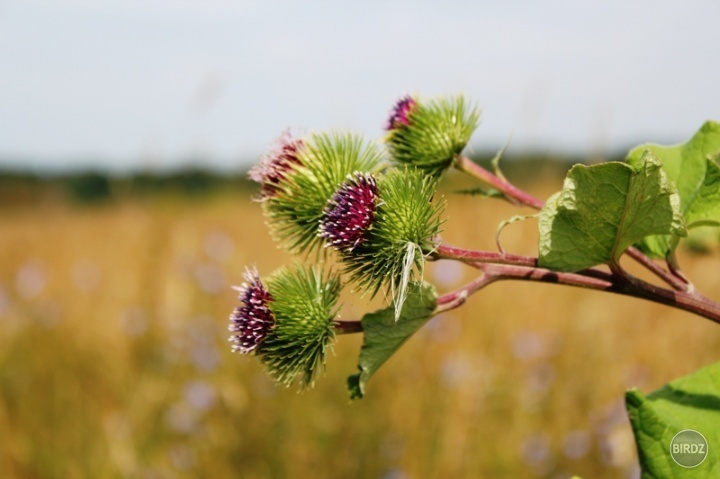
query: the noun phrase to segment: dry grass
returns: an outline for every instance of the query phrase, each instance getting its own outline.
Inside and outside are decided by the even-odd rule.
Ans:
[[[80,208],[58,203],[0,211],[0,475],[4,478],[194,477],[297,478],[569,477],[571,473],[594,478],[627,477],[637,472],[634,445],[621,400],[627,387],[637,386],[646,392],[718,359],[720,329],[701,318],[638,300],[550,285],[501,283],[480,292],[464,307],[433,320],[396,355],[370,383],[367,398],[351,404],[344,389],[345,376],[354,372],[360,337],[340,337],[326,375],[313,390],[301,394],[272,385],[254,359],[229,353],[227,317],[237,300],[229,285],[239,283],[245,266],[255,264],[266,274],[289,259],[269,239],[258,207],[242,194],[193,199],[159,198]],[[444,237],[460,245],[492,248],[496,222],[518,212],[496,201],[452,196]],[[686,271],[709,296],[719,300],[720,264],[716,258],[682,258]],[[535,223],[531,220],[509,226],[503,234],[504,248],[517,253],[534,253]],[[472,271],[441,263],[428,266],[426,277],[447,291],[472,278]],[[350,296],[343,312],[347,319],[368,310],[362,299]]]

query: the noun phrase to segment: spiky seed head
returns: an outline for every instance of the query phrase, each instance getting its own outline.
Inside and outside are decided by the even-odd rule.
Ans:
[[[284,267],[269,276],[265,281],[266,289],[254,270],[246,274],[246,282],[239,288],[244,306],[236,309],[231,316],[230,330],[235,333],[231,338],[234,351],[255,354],[266,367],[269,374],[277,381],[289,387],[298,378],[301,387],[311,386],[324,365],[327,351],[334,337],[334,322],[337,312],[337,304],[341,287],[339,277],[336,273],[324,273],[318,269],[296,264],[290,267]]]
[[[382,158],[377,145],[367,142],[357,135],[337,133],[314,134],[303,142],[302,148],[298,150],[299,165],[295,166],[292,173],[283,184],[283,188],[263,202],[263,209],[272,235],[293,253],[309,252],[323,244],[322,238],[318,235],[320,223],[329,200],[349,175],[356,171],[363,171],[371,174],[379,171],[382,166]]]
[[[395,107],[388,123],[388,133],[386,143],[393,160],[400,164],[411,165],[420,168],[428,174],[438,176],[452,164],[465,147],[478,123],[479,113],[475,107],[467,103],[463,96],[452,98],[442,98],[426,102],[410,97],[403,97]]]
[[[289,131],[285,131],[276,141],[269,151],[263,155],[257,165],[250,169],[248,174],[250,178],[261,185],[261,198],[265,199],[274,196],[282,187],[288,176],[292,174],[295,167],[302,164],[299,155],[300,151],[303,147],[303,141],[292,137]]]
[[[355,172],[338,188],[329,201],[325,209],[320,223],[319,236],[327,241],[325,246],[330,246],[340,251],[351,251],[365,240],[366,234],[374,221],[377,202],[377,183],[371,174]]]
[[[269,305],[274,299],[260,280],[257,271],[248,269],[245,274],[245,281],[241,286],[236,288],[239,292],[239,298],[243,305],[236,307],[230,316],[229,331],[234,334],[228,339],[232,342],[232,351],[247,354],[255,350],[265,338],[275,322],[274,316],[270,310]]]
[[[377,196],[375,213],[371,228],[366,230],[362,242],[353,248],[340,251],[345,270],[361,291],[368,291],[375,295],[384,285],[389,293],[402,290],[404,284],[415,279],[422,268],[424,254],[435,248],[434,236],[438,234],[442,222],[441,215],[445,204],[443,198],[435,198],[436,180],[417,168],[390,168],[377,178]]]

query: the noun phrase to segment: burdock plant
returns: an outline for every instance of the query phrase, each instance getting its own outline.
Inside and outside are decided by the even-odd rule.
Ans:
[[[478,123],[480,113],[461,96],[452,98],[443,98],[427,101],[422,101],[411,96],[405,96],[396,103],[386,124],[386,143],[392,159],[398,163],[412,165],[423,170],[432,175],[439,175],[454,163],[467,144]]]
[[[720,304],[703,295],[682,272],[675,251],[696,226],[720,226],[720,124],[708,121],[688,143],[670,148],[647,144],[630,151],[626,161],[572,166],[560,191],[543,201],[514,186],[501,174],[496,160],[491,171],[474,162],[463,152],[479,120],[478,109],[461,96],[428,100],[406,95],[395,104],[386,123],[385,158],[380,147],[352,134],[326,133],[295,140],[286,134],[249,174],[260,183],[260,198],[270,230],[281,245],[309,262],[335,264],[337,269],[295,265],[272,274],[264,281],[251,269],[239,290],[241,304],[229,318],[233,351],[258,356],[273,377],[286,386],[298,379],[301,387],[311,385],[325,362],[326,352],[336,334],[362,333],[364,337],[357,373],[348,378],[350,397],[363,397],[369,380],[403,343],[435,315],[462,306],[470,295],[499,280],[535,281],[579,287],[640,298],[683,310],[720,324]],[[642,467],[649,477],[662,477],[668,462],[659,453],[681,429],[699,429],[712,444],[720,445],[720,421],[705,412],[713,400],[720,401],[720,362],[646,397],[635,389],[627,393],[627,405],[636,434]],[[503,250],[481,251],[448,244],[440,237],[445,200],[436,189],[443,173],[452,167],[479,181],[472,192],[536,211],[522,217],[538,219],[538,247],[536,256],[516,255]],[[423,281],[423,267],[426,261],[457,261],[478,272],[477,278],[457,290],[438,295],[434,286]],[[389,305],[356,321],[340,321],[337,316],[341,279],[356,292],[372,297],[382,290]],[[658,279],[654,284],[629,272],[620,261],[627,257]],[[702,478],[720,472],[720,455],[703,462]]]
[[[301,387],[312,385],[317,374],[324,364],[327,350],[335,336],[335,323],[340,285],[339,275],[332,273],[325,274],[316,268],[304,268],[298,265],[282,268],[267,278],[266,285],[262,282],[256,270],[247,270],[244,284],[237,288],[240,294],[239,298],[243,305],[235,308],[230,317],[230,326],[232,350],[244,354],[255,353],[265,365],[270,375],[282,384],[289,385],[298,377]]]
[[[414,167],[388,169],[377,181],[367,175],[357,174],[348,178],[330,199],[320,224],[320,236],[326,239],[328,245],[337,249],[349,277],[363,291],[371,291],[374,296],[384,285],[395,303],[397,319],[405,299],[408,284],[421,273],[425,255],[435,248],[434,238],[439,232],[444,199],[434,200],[436,181]]]
[[[250,177],[261,184],[261,200],[270,229],[274,236],[292,252],[303,253],[322,244],[317,229],[328,200],[342,181],[350,174],[357,171],[377,172],[381,167],[381,155],[378,147],[353,134],[313,134],[309,138],[293,139],[284,134],[276,145],[251,172]]]

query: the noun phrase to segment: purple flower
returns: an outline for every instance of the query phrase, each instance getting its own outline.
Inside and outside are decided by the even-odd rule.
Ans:
[[[352,175],[342,184],[329,201],[323,213],[323,217],[320,224],[320,230],[319,237],[327,239],[327,245],[335,247],[339,251],[350,251],[363,242],[365,233],[374,221],[377,201],[377,185],[375,180],[371,175],[356,172]]]
[[[238,352],[246,354],[254,350],[266,336],[268,332],[274,325],[275,321],[272,313],[268,307],[268,303],[274,300],[272,296],[263,285],[256,270],[247,270],[245,274],[245,282],[239,287],[234,288],[240,292],[239,298],[245,305],[236,307],[230,317],[229,331],[235,333],[228,339],[233,343],[232,348],[233,352]]]
[[[410,113],[417,107],[417,101],[409,95],[406,95],[398,101],[392,110],[391,115],[385,126],[385,130],[392,130],[400,128],[404,126],[410,126]]]
[[[249,170],[249,177],[262,185],[262,198],[273,197],[281,187],[281,183],[287,179],[288,174],[290,174],[294,165],[298,165],[303,164],[298,157],[299,152],[303,146],[303,141],[299,139],[295,139],[290,135],[289,131],[285,131],[278,139],[272,149],[262,156],[258,164]]]

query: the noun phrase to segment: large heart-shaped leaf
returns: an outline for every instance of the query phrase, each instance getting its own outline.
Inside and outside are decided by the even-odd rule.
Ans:
[[[634,167],[624,163],[612,162],[591,166],[576,165],[569,171],[563,186],[563,190],[550,198],[539,214],[539,265],[558,271],[576,271],[604,263],[616,261],[628,247],[649,235],[666,234],[685,235],[685,229],[680,207],[680,200],[674,188],[667,180],[661,164],[651,151],[645,151],[640,163]]]

